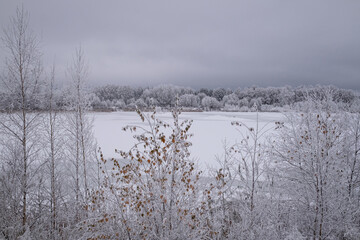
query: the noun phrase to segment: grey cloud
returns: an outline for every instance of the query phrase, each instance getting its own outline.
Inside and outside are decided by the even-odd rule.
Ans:
[[[134,85],[154,85],[162,83],[169,83],[194,87],[208,86],[241,87],[254,85],[271,86],[310,84],[333,84],[347,88],[360,89],[360,1],[335,1],[331,0],[313,1],[306,0],[298,1],[265,0],[261,1],[227,1],[204,0],[192,1],[188,0],[178,1],[155,0],[151,1],[91,1],[87,0],[69,1],[53,1],[35,0],[24,2],[24,7],[31,13],[31,23],[34,30],[42,35],[46,63],[56,55],[56,61],[60,69],[65,69],[76,46],[83,45],[91,67],[90,81],[111,82]],[[0,2],[0,24],[6,26],[9,16],[14,14],[16,5],[21,5],[21,1]]]

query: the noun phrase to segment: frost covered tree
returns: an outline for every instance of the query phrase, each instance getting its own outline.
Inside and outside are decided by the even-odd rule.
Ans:
[[[267,210],[265,211],[268,200],[267,181],[267,174],[266,170],[270,160],[267,156],[266,138],[269,131],[273,129],[275,124],[271,122],[260,124],[259,119],[259,114],[257,111],[254,125],[249,124],[239,121],[232,122],[238,132],[240,137],[239,142],[233,145],[231,149],[234,160],[232,165],[228,166],[232,170],[234,179],[236,180],[238,190],[235,195],[238,200],[237,210],[239,215],[243,219],[236,224],[235,230],[237,235],[248,236],[247,239],[274,238],[272,226],[267,226],[268,222]],[[267,231],[263,231],[260,226],[267,227]]]
[[[335,109],[331,99],[327,97],[320,101],[308,101],[307,111],[300,113],[289,114],[278,136],[273,150],[275,162],[274,166],[278,180],[282,185],[284,198],[293,203],[290,214],[291,218],[290,225],[297,224],[300,233],[307,238],[319,239],[336,238],[344,238],[350,230],[358,228],[358,219],[352,212],[357,208],[353,204],[357,201],[358,195],[354,198],[351,194],[352,179],[359,178],[357,158],[357,150],[358,138],[356,121],[352,121],[350,129],[343,123],[349,121],[344,113]]]
[[[181,96],[180,95],[179,101],[179,105],[183,107],[192,107],[194,108],[199,107],[200,103],[199,105],[200,100],[199,97],[193,94],[185,94]]]
[[[232,145],[224,144],[224,152],[223,156],[217,158],[219,165],[218,169],[213,170],[213,180],[207,187],[204,192],[205,196],[203,207],[208,214],[207,220],[203,221],[208,228],[212,238],[219,239],[276,239],[280,237],[276,230],[276,225],[271,222],[271,214],[276,215],[277,211],[273,207],[272,194],[269,188],[267,168],[270,160],[266,154],[267,148],[265,143],[267,135],[276,125],[271,122],[264,124],[260,124],[257,112],[257,118],[255,122],[250,124],[238,121],[232,122],[239,134],[239,141]]]
[[[206,110],[215,110],[220,109],[221,105],[221,104],[216,98],[212,97],[209,97],[207,96],[202,99],[201,104],[205,109]]]
[[[223,155],[215,157],[219,166],[218,168],[210,169],[210,183],[206,184],[203,194],[203,200],[201,203],[201,208],[204,214],[202,221],[203,228],[207,230],[207,236],[212,239],[225,239],[230,238],[233,234],[234,225],[239,219],[237,207],[234,203],[236,201],[234,196],[236,189],[234,189],[235,182],[235,178],[232,166],[234,165],[234,154],[231,150],[231,146],[225,140],[223,144]]]
[[[1,88],[5,95],[9,96],[5,114],[1,114],[0,127],[0,131],[2,135],[2,140],[7,139],[0,148],[5,155],[1,155],[2,173],[2,178],[1,187],[3,191],[3,197],[6,199],[1,208],[6,211],[13,209],[0,217],[3,218],[1,228],[5,237],[15,238],[26,231],[26,227],[34,224],[35,219],[30,210],[29,205],[33,200],[32,188],[36,173],[40,163],[36,153],[39,151],[37,132],[40,114],[33,111],[41,100],[40,78],[42,73],[41,54],[38,46],[39,42],[29,26],[29,14],[22,8],[17,8],[15,16],[11,18],[9,27],[4,30],[2,41],[8,52],[5,63],[5,75],[1,76],[2,83]],[[4,178],[7,174],[10,179]]]
[[[360,218],[359,212],[360,206],[360,161],[359,163],[360,157],[360,113],[347,113],[343,115],[342,119],[344,119],[346,132],[345,137],[343,137],[343,147],[342,151],[344,154],[344,160],[342,163],[344,166],[344,170],[343,174],[344,180],[344,184],[347,190],[347,197],[345,202],[343,202],[344,208],[347,210],[343,220],[345,226],[342,230],[341,234],[350,239],[352,238],[355,239],[360,237],[360,232],[359,228]]]
[[[176,87],[175,87],[171,85],[162,85],[155,87],[150,90],[150,96],[157,100],[157,102],[160,107],[167,107],[174,106],[176,99],[177,94]]]
[[[60,167],[64,165],[64,140],[65,136],[64,132],[65,128],[62,125],[65,119],[63,115],[59,114],[55,95],[55,65],[53,65],[51,69],[46,91],[47,106],[46,107],[47,111],[46,116],[43,117],[43,137],[41,140],[43,143],[44,149],[44,157],[46,160],[46,175],[48,180],[46,184],[47,186],[46,192],[49,193],[49,197],[47,197],[50,207],[48,215],[43,218],[47,220],[50,219],[46,224],[50,230],[47,233],[47,238],[52,239],[59,239],[59,219],[61,219],[60,212],[63,195],[62,194],[63,177],[62,177],[64,169]]]
[[[219,101],[219,102],[223,100],[223,98],[226,94],[226,92],[227,94],[226,89],[222,88],[218,88],[214,90],[213,89],[212,96],[212,97],[217,98],[215,99]]]
[[[66,148],[67,150],[67,154],[71,164],[71,176],[75,182],[70,184],[74,186],[75,202],[75,219],[78,220],[81,218],[80,210],[86,208],[89,198],[89,189],[90,174],[89,172],[94,162],[94,150],[95,146],[93,138],[92,127],[92,119],[87,114],[89,107],[88,94],[86,90],[86,83],[88,75],[88,67],[83,50],[80,46],[76,51],[74,56],[73,61],[68,70],[68,74],[71,78],[71,85],[68,96],[68,110],[70,111],[67,115],[67,131],[68,139]]]
[[[233,110],[238,109],[239,103],[239,99],[235,93],[233,93],[228,95],[227,95],[223,97],[223,101],[225,106],[225,109]]]
[[[255,207],[255,201],[256,189],[261,180],[261,176],[264,172],[266,162],[266,158],[264,152],[264,148],[263,144],[265,135],[269,130],[267,123],[265,126],[259,127],[259,117],[257,112],[255,127],[250,126],[243,122],[236,121],[231,124],[236,126],[239,133],[241,137],[240,142],[235,144],[232,149],[239,156],[236,156],[237,160],[237,173],[241,181],[244,181],[245,185],[246,191],[249,197],[250,207],[250,211],[253,211]]]
[[[250,100],[249,104],[249,108],[253,111],[260,111],[261,109],[262,104],[262,100],[263,99],[259,98],[254,99],[254,98]]]

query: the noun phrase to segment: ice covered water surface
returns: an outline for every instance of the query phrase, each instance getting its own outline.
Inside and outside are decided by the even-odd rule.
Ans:
[[[221,156],[223,153],[223,142],[226,141],[230,145],[235,143],[241,140],[241,135],[239,131],[244,131],[244,128],[231,126],[231,122],[236,121],[240,121],[246,124],[250,127],[256,127],[256,113],[252,112],[185,112],[180,115],[180,119],[192,119],[193,123],[189,133],[195,134],[190,140],[193,144],[190,149],[192,157],[196,160],[201,168],[216,166],[216,155]],[[128,150],[136,142],[132,137],[132,133],[123,131],[122,128],[128,125],[139,125],[146,126],[135,112],[112,112],[110,113],[93,113],[94,121],[94,133],[98,144],[101,148],[105,157],[118,157],[114,149],[123,150]],[[274,127],[276,121],[280,121],[283,117],[281,113],[259,113],[259,127],[269,128]],[[165,113],[157,113],[158,117],[163,120],[172,123],[172,114],[167,112]],[[272,134],[270,129],[269,134]]]

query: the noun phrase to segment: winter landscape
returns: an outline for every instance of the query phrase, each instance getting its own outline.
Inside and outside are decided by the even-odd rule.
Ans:
[[[45,239],[127,239],[180,240],[184,239],[317,240],[359,240],[360,236],[360,37],[360,2],[318,1],[284,2],[279,0],[254,2],[240,1],[109,1],[105,3],[81,0],[77,1],[46,2],[38,0],[25,1],[0,2],[1,45],[0,100],[0,239],[38,240]]]

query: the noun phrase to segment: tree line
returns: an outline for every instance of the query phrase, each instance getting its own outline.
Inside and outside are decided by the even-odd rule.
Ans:
[[[324,98],[327,91],[331,90],[334,102],[345,107],[350,107],[358,104],[359,100],[358,92],[350,90],[342,89],[332,86],[302,86],[294,88],[290,87],[268,87],[264,88],[255,86],[247,88],[230,89],[220,88],[212,89],[202,88],[198,90],[182,87],[170,85],[162,85],[150,88],[132,87],[127,86],[107,85],[93,90],[92,104],[93,110],[135,110],[136,108],[147,109],[156,106],[168,109],[175,106],[176,99],[179,98],[179,104],[184,110],[201,111],[209,111],[213,110],[228,111],[254,111],[253,107],[256,103],[259,111],[285,111],[295,107],[301,109],[303,103],[307,98],[311,96],[319,98]]]
[[[218,157],[218,166],[204,173],[204,169],[198,169],[191,156],[191,120],[180,120],[183,96],[207,95],[202,99],[213,98],[220,103],[227,96],[241,94],[235,92],[223,94],[222,98],[216,99],[218,91],[196,92],[176,87],[165,86],[137,91],[138,100],[145,96],[153,96],[159,103],[147,107],[161,106],[171,108],[172,118],[169,122],[159,119],[155,111],[143,113],[139,104],[135,104],[136,111],[144,124],[124,127],[123,131],[130,131],[137,142],[129,149],[117,150],[118,157],[110,159],[102,154],[95,141],[92,130],[92,121],[88,114],[94,95],[86,91],[85,83],[88,76],[88,68],[82,48],[77,48],[67,72],[72,84],[66,95],[60,94],[63,101],[59,102],[56,93],[56,70],[54,65],[47,73],[42,69],[41,55],[36,36],[30,31],[27,12],[19,8],[4,33],[3,42],[9,51],[5,72],[2,76],[2,96],[8,96],[0,117],[0,238],[7,239],[288,239],[360,239],[360,227],[360,120],[359,105],[355,103],[357,97],[350,92],[330,87],[316,87],[316,91],[307,88],[300,104],[292,106],[296,110],[285,114],[285,121],[271,123],[266,128],[259,126],[258,118],[254,127],[238,121],[232,123],[234,130],[239,130],[239,141],[235,143],[224,143],[222,156]],[[257,98],[272,88],[260,92],[253,88],[243,95]],[[264,99],[250,107],[257,113],[264,105]],[[123,101],[132,99],[131,94]]]
[[[154,107],[159,107],[168,110],[175,106],[176,99],[179,98],[179,105],[186,111],[236,111],[245,112],[254,111],[254,105],[256,104],[257,110],[267,112],[274,111],[279,112],[294,109],[301,110],[304,102],[310,97],[324,98],[327,91],[332,91],[333,101],[340,106],[351,111],[360,103],[359,92],[353,90],[341,89],[334,86],[327,86],[319,85],[315,86],[285,87],[259,87],[255,86],[246,88],[229,89],[221,88],[212,89],[202,88],[198,90],[190,88],[171,85],[162,85],[144,88],[140,87],[122,86],[111,84],[109,85],[93,88],[87,86],[84,90],[88,93],[89,106],[92,111],[133,111],[138,108],[144,110],[150,110]],[[58,88],[57,88],[53,96],[57,110],[67,111],[69,87]],[[13,97],[13,93],[0,92],[0,111],[8,111],[9,106],[8,103]],[[46,111],[48,106],[38,101],[32,101],[32,109]],[[16,110],[16,105],[11,107]]]

